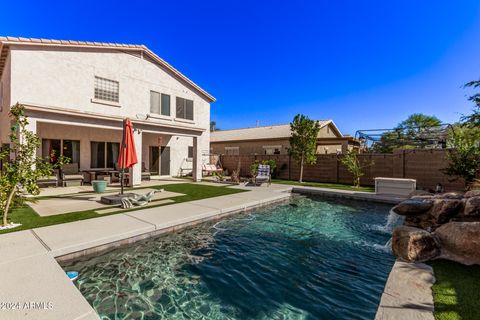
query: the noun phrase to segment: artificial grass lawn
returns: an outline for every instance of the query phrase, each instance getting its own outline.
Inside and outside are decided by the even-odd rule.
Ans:
[[[16,228],[0,231],[0,234],[19,231],[29,229],[58,224],[93,218],[143,209],[143,207],[140,207],[128,210],[121,210],[116,212],[101,214],[96,213],[99,209],[77,212],[67,213],[53,216],[41,217],[32,209],[28,206],[13,209],[9,216],[9,220],[15,223],[21,223],[22,225]],[[173,192],[183,193],[184,195],[171,198],[175,203],[161,204],[156,207],[173,204],[197,200],[242,192],[245,192],[245,190],[234,189],[223,186],[211,186],[187,183],[177,184],[152,186],[148,188],[161,189]],[[152,208],[157,206],[153,205],[147,208]]]
[[[305,182],[305,181],[301,183],[297,181],[290,180],[276,179],[272,179],[272,183],[303,186],[316,187],[332,189],[346,190],[353,191],[374,192],[374,188],[372,187],[362,187],[356,188],[350,185],[338,184],[329,183],[309,182]]]
[[[467,266],[454,262],[443,260],[436,260],[429,263],[433,268],[436,281],[432,288],[434,301],[435,317],[438,320],[476,320],[480,319],[480,266]]]

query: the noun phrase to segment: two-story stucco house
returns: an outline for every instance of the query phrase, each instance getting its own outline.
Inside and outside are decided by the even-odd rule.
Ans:
[[[122,134],[122,120],[128,117],[132,120],[135,130],[134,135],[139,163],[132,170],[132,184],[140,184],[142,170],[165,176],[178,176],[182,169],[191,168],[194,181],[201,178],[201,165],[208,161],[209,141],[210,103],[216,101],[213,97],[143,45],[128,45],[122,44],[5,37],[0,37],[0,140],[2,144],[8,143],[9,127],[9,107],[17,102],[25,105],[29,122],[29,130],[37,133],[42,140],[42,147],[37,151],[39,155],[48,157],[52,151],[70,158],[72,163],[78,163],[80,169],[113,168],[117,160]]]

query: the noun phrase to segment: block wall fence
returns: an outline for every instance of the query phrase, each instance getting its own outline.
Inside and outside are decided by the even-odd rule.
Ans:
[[[441,183],[447,191],[464,189],[464,181],[460,179],[455,180],[441,171],[448,166],[448,162],[446,158],[447,150],[403,150],[388,154],[373,154],[367,153],[359,155],[359,160],[364,168],[365,175],[361,179],[361,185],[366,186],[374,186],[374,177],[388,177],[417,179],[417,189],[434,189],[437,183]],[[221,155],[212,157],[212,163],[220,162],[223,168],[230,173],[240,167],[240,175],[246,177],[250,176],[250,165],[255,161],[274,159],[277,164],[275,177],[282,179],[298,180],[300,167],[294,159],[287,155],[249,155],[241,156]],[[304,166],[304,181],[309,181],[329,183],[352,184],[353,178],[346,168],[340,161],[341,155],[317,155],[317,164]]]

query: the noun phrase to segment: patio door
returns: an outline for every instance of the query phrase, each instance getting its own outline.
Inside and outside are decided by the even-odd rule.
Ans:
[[[170,175],[170,147],[162,146],[160,150],[161,150],[160,169],[160,175]]]
[[[150,151],[149,153],[150,157],[149,162],[150,166],[149,169],[150,173],[151,173],[155,175],[159,174],[160,156],[160,148],[157,146],[150,146]]]

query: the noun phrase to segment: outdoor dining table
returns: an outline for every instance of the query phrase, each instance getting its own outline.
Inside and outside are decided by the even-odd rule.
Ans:
[[[93,169],[89,169],[81,170],[81,172],[89,174],[89,181],[97,180],[97,175],[107,175],[112,176],[113,173],[119,171],[116,171],[112,168],[98,168]]]

